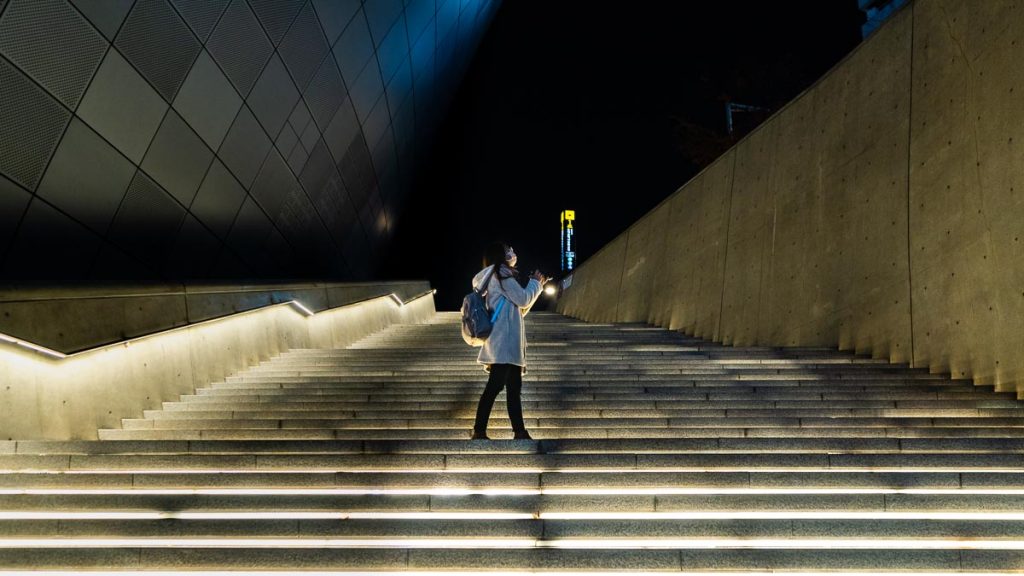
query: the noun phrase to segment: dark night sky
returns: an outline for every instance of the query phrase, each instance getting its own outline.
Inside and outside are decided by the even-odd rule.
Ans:
[[[730,143],[725,132],[725,100],[778,109],[822,75],[860,42],[860,25],[865,19],[855,0],[810,0],[726,2],[656,1],[604,2],[593,0],[504,0],[474,59],[418,177],[403,218],[397,222],[395,240],[382,272],[389,278],[427,278],[437,290],[438,309],[456,310],[480,264],[482,249],[491,239],[503,239],[515,246],[523,273],[538,268],[557,275],[559,264],[559,211],[576,209],[580,263],[685,182]],[[742,128],[748,129],[757,122],[751,117]]]

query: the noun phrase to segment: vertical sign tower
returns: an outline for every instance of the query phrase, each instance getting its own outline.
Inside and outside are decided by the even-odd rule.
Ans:
[[[566,210],[561,213],[561,270],[566,273],[571,272],[575,265],[576,255],[574,237],[574,223],[575,217],[574,210]]]

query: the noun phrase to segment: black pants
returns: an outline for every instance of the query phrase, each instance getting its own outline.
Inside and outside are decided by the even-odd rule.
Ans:
[[[496,397],[503,388],[506,390],[506,400],[509,417],[515,433],[522,433],[526,432],[523,420],[521,400],[522,372],[522,367],[511,364],[491,364],[489,378],[485,389],[480,399],[476,415],[474,429],[475,433],[486,434],[489,419]]]

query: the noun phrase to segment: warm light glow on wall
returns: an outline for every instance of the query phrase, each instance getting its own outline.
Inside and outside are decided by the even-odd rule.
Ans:
[[[283,302],[241,312],[227,316],[194,323],[102,346],[68,354],[11,336],[0,333],[0,345],[4,344],[43,355],[45,357],[56,360],[62,360],[90,355],[99,352],[120,347],[127,348],[137,342],[159,337],[164,337],[177,332],[195,329],[202,326],[232,321],[249,315],[265,313],[278,308],[289,308],[306,317],[314,316],[318,314],[297,300]],[[422,297],[436,293],[434,289],[404,301],[395,292],[381,297],[389,298],[400,307],[404,306]],[[345,306],[328,310],[337,310]]]

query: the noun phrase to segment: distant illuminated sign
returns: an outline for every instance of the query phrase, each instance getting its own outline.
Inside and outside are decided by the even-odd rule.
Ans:
[[[574,239],[574,230],[575,210],[566,210],[561,213],[561,268],[563,272],[571,272],[574,268],[576,260],[575,244]]]

